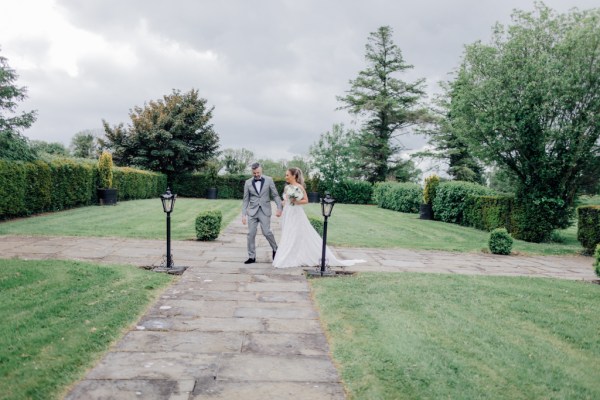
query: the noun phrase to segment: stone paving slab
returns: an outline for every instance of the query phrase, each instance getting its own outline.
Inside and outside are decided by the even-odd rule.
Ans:
[[[306,382],[257,382],[235,381],[215,381],[209,387],[204,387],[192,393],[190,400],[212,399],[217,400],[229,400],[233,399],[256,400],[275,399],[298,400],[338,400],[345,399],[345,394],[339,385],[319,382],[320,383]]]
[[[195,385],[195,380],[179,381],[174,380],[140,379],[125,379],[123,380],[87,380],[80,382],[76,388],[64,398],[65,400],[94,399],[147,400],[162,400],[167,399],[174,400],[178,398],[188,400]]]
[[[320,357],[259,355],[247,353],[243,354],[223,354],[220,364],[217,380],[277,382],[304,382],[327,383],[335,382],[339,380],[337,373],[330,359],[325,355]]]
[[[92,369],[85,379],[91,380],[156,379],[179,380],[177,379],[193,380],[202,377],[212,377],[216,375],[220,356],[216,354],[206,354],[183,352],[121,352],[114,350],[107,354],[93,370]]]
[[[116,351],[138,352],[142,352],[150,350],[157,352],[172,352],[205,353],[209,354],[239,352],[245,344],[245,335],[244,331],[217,332],[193,331],[169,331],[165,330],[160,332],[144,331],[134,331],[127,333],[115,348]]]

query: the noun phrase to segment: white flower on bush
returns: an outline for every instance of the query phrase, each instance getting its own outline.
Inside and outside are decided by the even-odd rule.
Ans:
[[[287,195],[289,200],[293,199],[296,201],[298,201],[302,199],[304,195],[302,189],[297,186],[293,185],[288,185],[285,190],[286,195]],[[291,206],[295,204],[290,201]]]

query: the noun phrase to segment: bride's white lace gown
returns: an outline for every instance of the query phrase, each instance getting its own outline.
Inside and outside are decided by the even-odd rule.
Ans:
[[[287,196],[284,192],[284,207],[281,222],[281,235],[273,266],[277,268],[304,267],[315,267],[321,265],[320,261],[322,254],[322,238],[312,226],[301,205],[294,205],[290,204]],[[350,266],[360,262],[364,262],[364,260],[338,260],[327,246],[326,253],[326,264],[330,266]]]

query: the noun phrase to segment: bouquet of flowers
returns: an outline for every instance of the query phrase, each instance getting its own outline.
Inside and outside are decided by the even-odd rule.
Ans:
[[[302,200],[303,196],[303,191],[299,187],[290,184],[286,187],[285,192],[288,197],[289,200],[293,199],[296,201]],[[290,201],[290,204],[293,205],[295,204]]]

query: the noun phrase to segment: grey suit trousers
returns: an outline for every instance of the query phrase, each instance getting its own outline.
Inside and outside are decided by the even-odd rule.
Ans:
[[[277,246],[275,238],[270,227],[270,221],[271,217],[266,215],[260,207],[254,216],[248,216],[248,226],[249,230],[247,236],[247,245],[249,258],[256,258],[256,250],[255,239],[258,225],[260,224],[262,233],[269,243],[274,252],[277,250]]]

